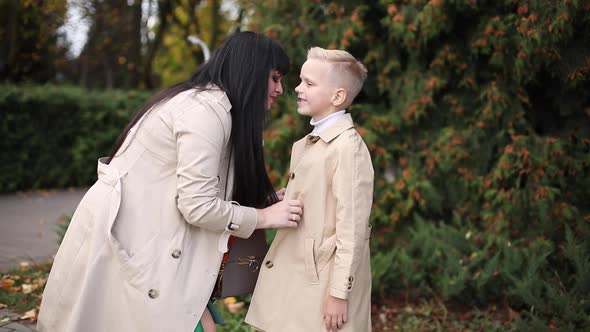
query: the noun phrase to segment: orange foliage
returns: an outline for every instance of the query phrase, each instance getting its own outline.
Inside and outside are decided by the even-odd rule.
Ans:
[[[392,16],[396,15],[398,11],[397,6],[394,4],[390,4],[387,9],[389,15]]]

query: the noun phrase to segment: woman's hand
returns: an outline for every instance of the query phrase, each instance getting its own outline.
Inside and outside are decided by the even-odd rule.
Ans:
[[[282,201],[284,198],[286,192],[286,188],[282,188],[276,192],[277,198],[278,196],[279,201]]]
[[[298,223],[301,219],[301,216],[303,212],[303,208],[302,203],[298,200],[282,200],[264,209],[257,209],[258,217],[256,228],[258,229],[271,228],[282,228],[289,227],[293,228],[297,227]]]

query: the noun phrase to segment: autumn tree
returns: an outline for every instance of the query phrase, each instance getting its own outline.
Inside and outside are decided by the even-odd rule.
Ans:
[[[65,58],[66,46],[63,33],[58,30],[65,20],[66,0],[51,0],[39,2],[35,1],[3,0],[0,4],[0,50],[0,80],[16,82],[46,82],[55,79],[60,62]]]
[[[87,3],[86,7],[82,7],[90,18],[90,24],[87,41],[79,57],[80,84],[87,87],[124,88],[136,87],[140,79],[139,71],[141,67],[141,20],[142,16],[141,1],[93,0]]]
[[[159,21],[166,25],[165,30],[160,27],[156,28],[162,39],[157,50],[154,49],[152,66],[154,71],[158,73],[162,86],[168,86],[188,78],[204,60],[204,52],[198,44],[193,44],[188,38],[192,36],[197,37],[205,43],[211,52],[220,45],[227,35],[233,24],[231,14],[221,9],[221,0],[189,1],[184,0],[173,2],[174,7],[164,16],[159,15]]]
[[[228,15],[221,10],[220,0],[136,0],[132,1],[98,0],[81,1],[78,5],[90,22],[88,39],[77,62],[80,74],[80,85],[89,87],[124,88],[144,87],[150,89],[177,82],[181,79],[186,79],[195,68],[205,60],[199,45],[192,44],[188,37],[196,36],[205,41],[210,49],[214,49],[223,39],[230,26]]]

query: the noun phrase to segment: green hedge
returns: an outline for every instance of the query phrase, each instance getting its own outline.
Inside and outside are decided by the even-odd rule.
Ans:
[[[126,92],[118,91],[106,92],[90,91],[72,87],[44,86],[18,86],[5,84],[0,86],[0,148],[2,152],[0,162],[0,192],[8,192],[23,190],[90,185],[96,178],[96,164],[97,158],[108,154],[115,139],[133,113],[141,107],[146,96],[145,92]]]

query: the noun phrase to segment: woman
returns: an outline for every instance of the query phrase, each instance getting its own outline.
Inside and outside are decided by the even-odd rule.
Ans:
[[[153,97],[133,119],[118,139],[109,158],[101,158],[98,163],[98,180],[85,195],[76,211],[56,257],[44,292],[38,320],[38,331],[143,331],[193,331],[200,320],[206,331],[214,330],[211,315],[206,308],[219,272],[220,263],[230,235],[248,239],[254,229],[296,227],[303,209],[299,201],[279,201],[266,174],[262,146],[262,132],[265,113],[282,90],[281,79],[288,69],[288,58],[281,46],[265,36],[250,32],[240,32],[231,36],[189,80],[174,86]]]

